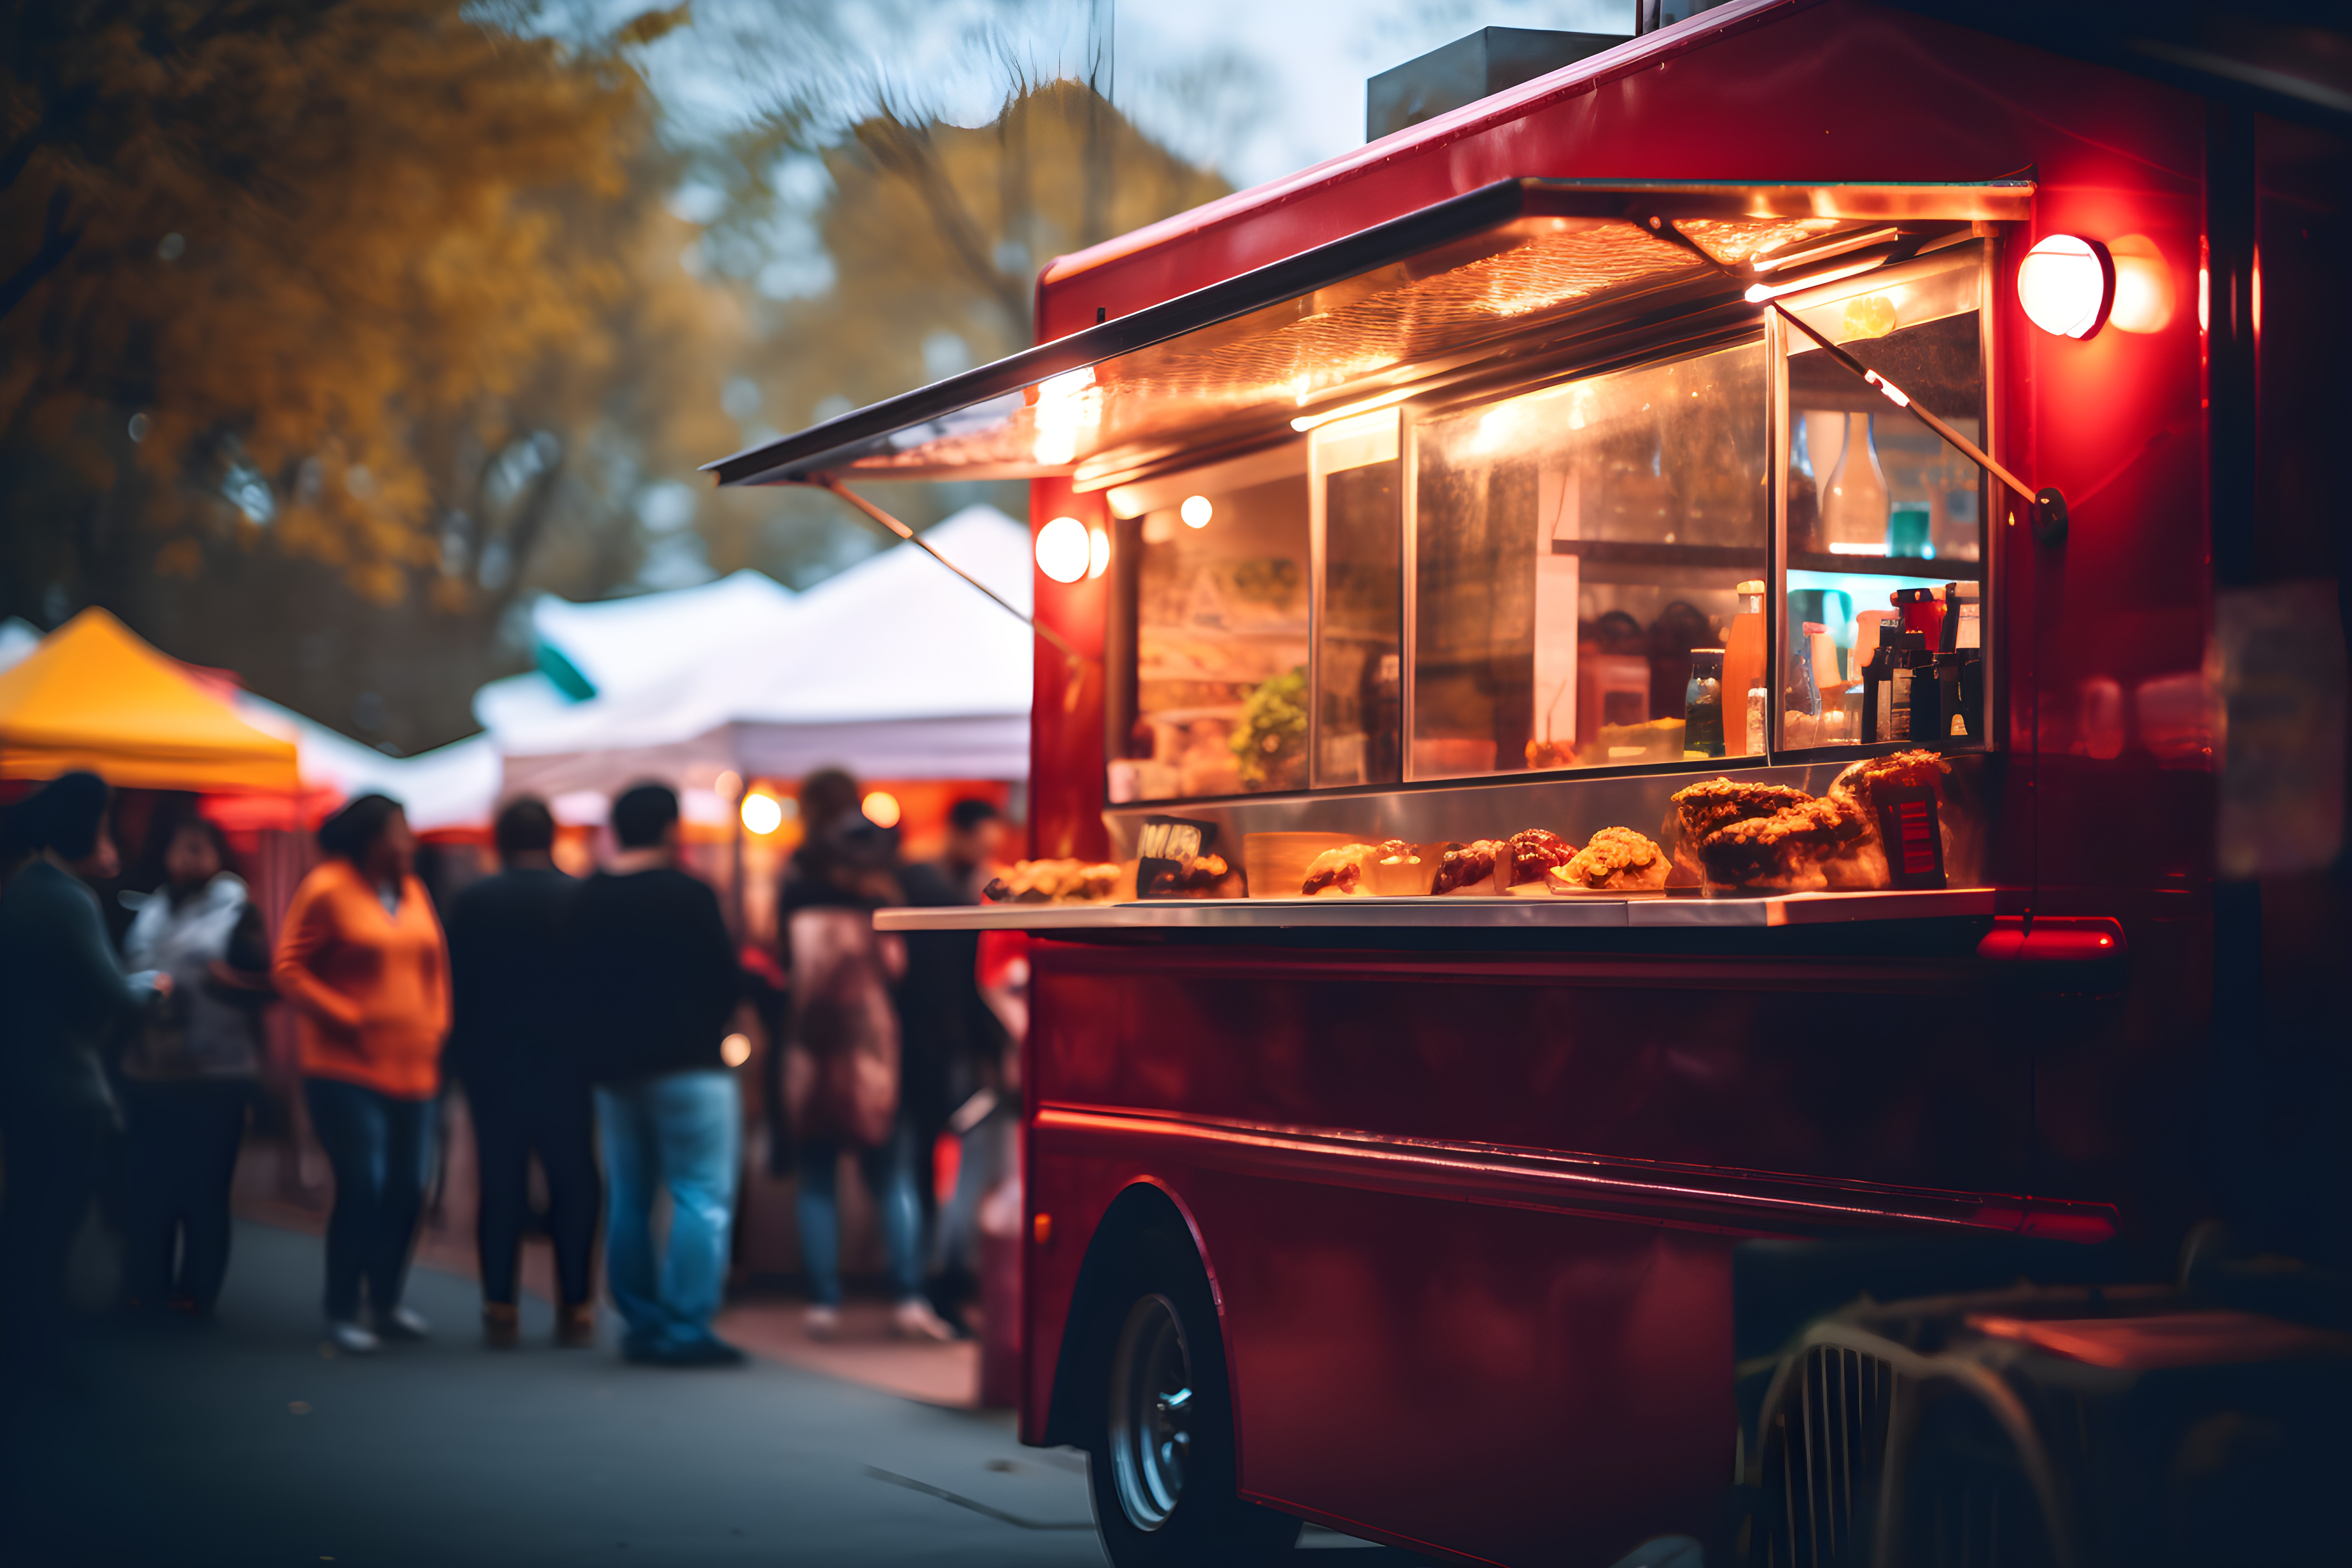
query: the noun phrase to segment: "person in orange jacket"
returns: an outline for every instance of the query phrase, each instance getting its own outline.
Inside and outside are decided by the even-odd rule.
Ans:
[[[429,1331],[423,1318],[400,1300],[431,1164],[441,1050],[450,1022],[449,971],[443,931],[413,867],[415,842],[400,805],[381,794],[353,799],[320,826],[318,839],[330,857],[304,878],[288,911],[274,961],[273,980],[297,1009],[300,1068],[311,1123],[334,1173],[335,1198],[327,1233],[325,1310],[332,1342],[355,1354],[373,1352],[383,1339],[416,1340]],[[373,1331],[359,1320],[362,1283],[373,1312]]]

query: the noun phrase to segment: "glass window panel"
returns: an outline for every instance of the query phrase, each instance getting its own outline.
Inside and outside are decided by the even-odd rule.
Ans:
[[[1884,742],[1982,743],[1981,583],[1988,476],[1927,426],[1792,332],[1789,346],[1788,593],[1776,707],[1783,749]],[[1979,262],[1973,251],[1939,269],[1919,273],[1896,285],[1806,304],[1803,318],[1973,441],[1982,441],[1983,377],[1978,298]],[[1891,634],[1916,631],[1919,647]]]
[[[1421,422],[1415,434],[1415,610],[1411,766],[1416,779],[1739,755],[1750,750],[1744,710],[1721,707],[1721,691],[1766,668],[1761,595],[1769,531],[1765,349],[1759,342],[1575,382]],[[1706,666],[1696,729],[1691,726],[1694,664]]]
[[[1401,666],[1402,619],[1402,516],[1398,414],[1391,410],[1324,426],[1313,433],[1310,475],[1318,489],[1321,578],[1316,638],[1316,763],[1313,783],[1321,787],[1401,781]]]
[[[1133,609],[1135,674],[1133,710],[1122,754],[1109,763],[1109,795],[1114,802],[1185,798],[1300,788],[1307,783],[1307,669],[1308,652],[1308,485],[1305,473],[1233,489],[1199,492],[1144,514],[1126,530],[1136,550]]]

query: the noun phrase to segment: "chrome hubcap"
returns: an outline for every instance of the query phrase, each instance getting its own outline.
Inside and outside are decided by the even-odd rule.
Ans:
[[[1136,1301],[1123,1328],[1112,1367],[1109,1395],[1109,1442],[1118,1498],[1127,1519],[1139,1531],[1152,1531],[1165,1525],[1180,1501],[1191,1453],[1195,1397],[1186,1352],[1172,1302],[1156,1293]]]

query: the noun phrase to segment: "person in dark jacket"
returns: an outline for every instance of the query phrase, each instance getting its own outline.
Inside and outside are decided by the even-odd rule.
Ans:
[[[626,1326],[623,1353],[633,1361],[668,1365],[735,1364],[744,1357],[712,1333],[710,1323],[721,1303],[738,1179],[741,1119],[735,1076],[722,1059],[722,1039],[740,991],[740,969],[712,889],[677,868],[678,800],[666,785],[641,784],[617,797],[610,819],[620,852],[576,894],[568,928],[570,996],[575,1029],[592,1067],[608,1185],[606,1277]],[[671,1214],[666,1253],[656,1257],[650,1228],[656,1187],[668,1192]]]
[[[581,1052],[562,1016],[564,923],[579,884],[553,865],[554,822],[547,806],[535,797],[520,797],[501,809],[493,834],[503,869],[467,887],[455,901],[446,923],[455,1007],[446,1062],[465,1087],[476,1140],[479,1184],[478,1235],[485,1338],[495,1348],[510,1348],[518,1342],[517,1278],[522,1237],[530,1214],[529,1165],[534,1150],[545,1174],[560,1293],[556,1342],[572,1348],[593,1344],[592,1253],[600,1197],[591,1090]]]
[[[96,775],[81,773],[65,774],[12,809],[5,826],[13,858],[24,860],[0,896],[0,1139],[5,1139],[6,1185],[0,1215],[0,1354],[12,1361],[53,1341],[65,1326],[65,1272],[69,1249],[121,1123],[100,1057],[113,1035],[172,987],[167,975],[126,975],[110,942],[98,900],[81,879],[109,879],[117,870],[114,847],[104,824],[108,788]]]

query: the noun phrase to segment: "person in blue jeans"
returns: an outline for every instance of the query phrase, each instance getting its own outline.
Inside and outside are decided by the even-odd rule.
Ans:
[[[677,794],[661,784],[639,784],[616,798],[610,817],[620,852],[574,894],[564,923],[573,1026],[593,1078],[607,1184],[606,1261],[610,1294],[625,1324],[622,1353],[633,1362],[672,1366],[738,1364],[744,1355],[714,1335],[710,1325],[722,1302],[738,1182],[741,1121],[736,1079],[721,1056],[724,1033],[741,992],[741,973],[713,890],[677,867],[679,810]],[[651,1232],[656,1193],[667,1192],[672,1206],[666,1247],[656,1250]]]
[[[870,911],[899,898],[896,837],[861,816],[857,785],[846,773],[828,768],[804,779],[800,795],[806,837],[790,863],[779,900],[779,919],[793,979],[785,1049],[803,1058],[803,1089],[790,1109],[799,1178],[795,1204],[813,1300],[803,1320],[810,1337],[827,1340],[840,1331],[839,1222],[835,1189],[842,1152],[854,1150],[878,1210],[894,1293],[891,1330],[902,1337],[944,1341],[954,1333],[923,1296],[921,1271],[922,1214],[917,1184],[916,1125],[900,1093],[900,1026],[889,986],[905,967],[898,939],[877,936]]]

